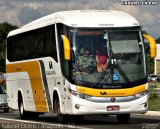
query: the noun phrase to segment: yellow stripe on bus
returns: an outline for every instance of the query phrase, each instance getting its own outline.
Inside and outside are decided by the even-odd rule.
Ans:
[[[144,91],[146,90],[146,85],[144,84],[142,85],[131,88],[121,89],[98,89],[90,88],[79,86],[77,86],[77,91],[80,93],[86,94],[87,95],[94,96],[103,97],[101,96],[106,97],[111,97],[126,96],[131,96]]]
[[[48,112],[48,109],[46,101],[45,96],[43,85],[42,79],[41,77],[40,66],[38,61],[33,61],[29,62],[25,62],[12,64],[8,64],[6,67],[6,72],[9,73],[26,72],[28,73],[30,79],[32,91],[33,94],[36,112]]]

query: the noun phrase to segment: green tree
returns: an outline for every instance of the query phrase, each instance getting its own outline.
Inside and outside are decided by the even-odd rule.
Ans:
[[[147,53],[147,69],[149,74],[153,74],[154,72],[154,58],[151,58],[149,53],[148,55]]]
[[[146,30],[145,29],[144,31],[142,27],[142,32],[144,34],[148,34]]]
[[[0,24],[0,71],[4,71],[5,69],[5,64],[6,50],[6,39],[9,32],[13,30],[18,28],[18,27],[9,23],[5,22],[1,23]]]
[[[156,43],[159,44],[160,44],[160,37],[156,39]]]

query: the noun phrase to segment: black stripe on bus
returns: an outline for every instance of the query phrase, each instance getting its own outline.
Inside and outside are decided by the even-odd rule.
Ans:
[[[44,62],[41,60],[39,60],[40,66],[41,66],[42,76],[44,86],[46,95],[47,101],[49,107],[49,111],[52,111],[52,107],[50,95],[47,81],[45,71]]]

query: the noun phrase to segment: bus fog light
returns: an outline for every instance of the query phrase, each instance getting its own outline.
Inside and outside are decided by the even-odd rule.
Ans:
[[[81,107],[77,104],[75,104],[75,108],[78,109]]]

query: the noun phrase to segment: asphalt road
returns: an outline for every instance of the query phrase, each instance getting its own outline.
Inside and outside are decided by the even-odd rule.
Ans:
[[[133,114],[132,113],[131,118],[129,124],[119,124],[117,121],[115,116],[86,116],[83,120],[75,122],[76,123],[60,124],[58,123],[55,115],[47,114],[40,116],[41,117],[35,120],[21,120],[18,112],[14,112],[12,111],[8,113],[6,113],[0,112],[0,129],[2,128],[5,129],[34,129],[58,129],[70,129],[68,128],[74,129],[72,128],[81,129],[160,129],[160,116],[152,116],[140,114],[141,115]]]

